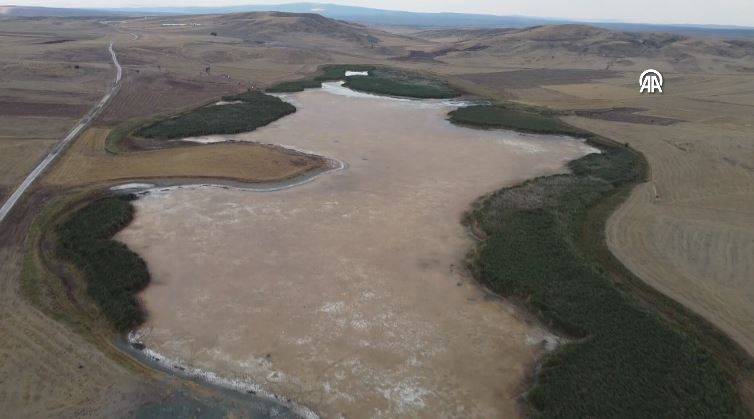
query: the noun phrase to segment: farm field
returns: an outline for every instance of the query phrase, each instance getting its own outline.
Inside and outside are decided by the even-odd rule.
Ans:
[[[86,33],[84,28],[71,28],[69,33],[64,30],[58,35],[51,34],[41,27],[31,28],[3,21],[0,37],[0,66],[3,70],[3,76],[0,80],[0,196],[7,196],[20,182],[31,169],[91,106],[92,102],[103,93],[111,77],[106,42]],[[65,45],[54,42],[64,37],[68,37]]]
[[[749,303],[754,296],[754,288],[749,280],[752,267],[750,255],[754,249],[754,231],[750,228],[754,215],[750,210],[754,197],[751,191],[754,174],[744,163],[754,157],[754,151],[746,131],[722,130],[716,125],[680,124],[669,127],[635,128],[629,133],[619,125],[593,121],[573,120],[574,124],[601,134],[624,140],[647,152],[653,169],[651,181],[636,189],[627,203],[614,214],[607,227],[608,243],[617,256],[631,269],[652,285],[704,315],[731,336],[750,353],[754,353],[754,314]],[[660,133],[661,141],[649,140],[649,132]]]
[[[637,187],[627,203],[608,222],[607,235],[611,250],[639,277],[701,314],[736,340],[749,354],[754,353],[754,317],[747,302],[751,297],[749,255],[754,244],[754,237],[748,226],[753,223],[751,207],[754,173],[746,162],[754,158],[754,149],[748,140],[754,133],[749,116],[754,106],[754,86],[750,77],[736,74],[715,74],[671,73],[675,89],[660,96],[638,96],[634,94],[633,79],[627,74],[618,79],[507,90],[525,104],[545,106],[558,110],[622,108],[643,109],[637,114],[650,116],[639,123],[626,122],[619,116],[614,121],[573,115],[560,118],[571,125],[631,146],[644,153],[650,165],[650,181]],[[675,122],[665,125],[655,124],[650,117],[665,118]]]
[[[181,79],[172,74],[142,70],[138,73],[127,70],[118,94],[98,118],[98,123],[107,126],[134,119],[152,118],[161,115],[173,114],[181,110],[187,110],[213,101],[224,95],[233,94],[242,88],[237,85],[221,80],[211,80]]]

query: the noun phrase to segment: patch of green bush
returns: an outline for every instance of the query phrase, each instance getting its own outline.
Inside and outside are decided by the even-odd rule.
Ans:
[[[130,223],[133,218],[134,209],[130,202],[131,196],[103,197],[78,210],[67,220],[57,227],[57,239],[56,252],[59,257],[72,263],[82,274],[86,283],[86,290],[112,325],[119,331],[127,331],[143,322],[145,315],[135,295],[147,286],[151,279],[145,262],[125,245],[111,239],[115,234]]]
[[[376,67],[368,65],[327,65],[319,68],[318,73],[311,78],[302,79],[298,80],[281,82],[267,89],[267,92],[274,93],[285,93],[300,92],[309,88],[320,88],[323,82],[330,81],[344,80],[346,78],[345,73],[348,71],[372,71]]]
[[[304,80],[288,81],[279,83],[265,90],[270,93],[285,93],[300,92],[310,88],[320,88],[322,83],[323,82],[315,80],[309,79],[302,79]]]
[[[552,327],[574,338],[546,358],[527,397],[535,417],[560,418],[588,417],[687,418],[746,417],[734,387],[716,359],[694,339],[672,327],[669,323],[615,287],[608,272],[593,255],[581,253],[577,245],[588,208],[641,178],[642,172],[638,156],[623,147],[610,147],[600,154],[592,154],[569,163],[573,174],[541,177],[497,192],[479,202],[467,217],[467,221],[483,232],[486,237],[469,256],[469,264],[476,278],[500,294],[522,302]]]
[[[457,97],[459,93],[450,87],[445,81],[416,73],[400,70],[379,68],[369,72],[369,76],[357,76],[347,77],[344,86],[355,90],[384,95],[429,99],[437,99]]]
[[[410,71],[366,65],[331,65],[320,68],[319,73],[312,78],[279,83],[266,91],[271,92],[298,92],[308,88],[319,88],[324,81],[344,80],[346,87],[360,91],[385,95],[427,99],[432,98],[449,98],[456,97],[460,94],[453,89],[443,80]],[[345,76],[346,71],[369,71],[369,76]]]
[[[584,131],[571,127],[559,121],[553,114],[535,110],[510,106],[496,105],[474,105],[451,111],[448,115],[450,121],[456,124],[486,128],[494,128],[509,129],[524,132],[542,134],[569,135],[577,136],[584,135]]]
[[[253,131],[297,110],[294,106],[276,97],[268,95],[258,91],[249,91],[241,94],[222,97],[223,101],[233,102],[238,101],[242,102],[222,105],[210,104],[176,116],[149,124],[135,131],[135,135],[146,138],[163,139],[175,139],[196,136],[220,134],[234,134]]]

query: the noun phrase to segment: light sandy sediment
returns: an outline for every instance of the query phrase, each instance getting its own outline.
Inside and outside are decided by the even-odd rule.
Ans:
[[[296,147],[346,162],[349,169],[324,175],[313,182],[271,193],[196,187],[155,191],[135,202],[138,211],[132,224],[116,236],[147,260],[154,281],[142,295],[150,320],[139,330],[147,347],[186,364],[235,379],[248,379],[327,416],[368,417],[420,416],[425,417],[510,417],[516,414],[517,387],[530,364],[538,357],[547,332],[518,318],[510,305],[485,295],[464,273],[463,258],[473,244],[459,220],[474,199],[495,189],[539,175],[563,171],[564,163],[594,150],[579,140],[455,127],[444,119],[452,104],[440,101],[419,102],[361,95],[339,96],[337,85],[327,83],[326,88],[286,96],[299,108],[298,112],[257,131],[228,138]]]

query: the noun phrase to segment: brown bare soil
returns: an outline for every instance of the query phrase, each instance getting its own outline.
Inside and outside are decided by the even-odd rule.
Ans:
[[[6,101],[0,101],[0,115],[5,116],[41,116],[64,117],[77,118],[82,116],[90,107],[84,104],[75,105],[58,103],[27,102],[17,101]]]
[[[107,49],[107,39],[98,37],[106,33],[94,22],[83,20],[78,22],[62,19],[54,23],[38,19],[8,19],[1,22],[3,31],[0,35],[0,66],[2,73],[0,80],[0,187],[12,190],[44,155],[55,141],[63,137],[83,114],[101,97],[113,76]],[[83,54],[79,52],[95,48],[101,51],[97,56]],[[68,42],[49,42],[65,38]]]
[[[109,54],[107,50],[99,47],[99,44],[82,48],[74,48],[58,49],[46,52],[39,58],[43,58],[46,60],[70,62],[107,62],[110,58]]]
[[[144,74],[137,74],[131,71],[123,81],[119,93],[98,119],[101,124],[111,124],[135,118],[153,117],[155,114],[172,113],[179,109],[192,108],[225,95],[235,93],[242,88],[236,84],[225,82],[214,82],[207,80],[178,80],[169,75],[160,73]]]

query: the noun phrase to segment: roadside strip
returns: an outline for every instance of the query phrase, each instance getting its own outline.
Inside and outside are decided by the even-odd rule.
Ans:
[[[13,193],[0,208],[0,223],[5,219],[23,195],[40,176],[51,164],[94,119],[104,108],[112,97],[114,96],[120,84],[122,73],[122,68],[118,61],[111,42],[108,47],[109,52],[116,69],[116,76],[114,82],[109,90],[103,97],[72,129],[61,141],[56,144],[50,152],[29,174]]]

